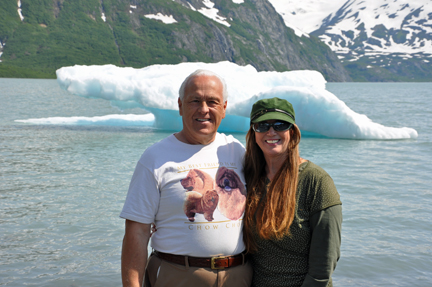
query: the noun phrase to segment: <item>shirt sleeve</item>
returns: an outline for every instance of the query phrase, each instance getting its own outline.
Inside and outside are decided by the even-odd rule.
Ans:
[[[130,183],[129,189],[120,217],[126,219],[146,224],[153,223],[158,210],[160,197],[157,180],[155,178],[154,174],[139,161],[136,167]]]
[[[314,287],[318,287],[332,286],[331,276],[335,268],[340,256],[341,235],[342,215],[342,206],[339,204],[330,207],[313,214],[310,219],[310,224],[312,232],[311,243],[309,255],[309,263],[308,272],[302,286]]]

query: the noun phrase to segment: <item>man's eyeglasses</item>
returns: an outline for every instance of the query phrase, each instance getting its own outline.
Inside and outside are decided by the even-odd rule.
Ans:
[[[293,124],[288,122],[282,121],[276,121],[272,123],[264,122],[260,122],[252,124],[252,127],[255,132],[262,133],[267,132],[272,126],[275,131],[279,132],[288,130],[292,128]]]

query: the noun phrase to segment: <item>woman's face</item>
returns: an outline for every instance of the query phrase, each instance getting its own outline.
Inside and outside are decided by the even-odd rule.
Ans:
[[[266,132],[258,133],[260,132],[254,132],[255,134],[256,142],[263,152],[265,158],[273,158],[282,157],[283,160],[285,160],[286,154],[288,147],[290,139],[290,130],[280,131],[276,131],[272,127]],[[275,120],[270,120],[266,123],[271,123],[275,122]]]

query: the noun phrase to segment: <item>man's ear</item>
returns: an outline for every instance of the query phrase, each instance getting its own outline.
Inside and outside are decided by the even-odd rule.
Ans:
[[[181,106],[182,108],[182,102],[179,96],[178,100],[178,104],[180,117],[181,115],[182,117],[182,111]]]
[[[222,119],[224,119],[226,114],[227,102],[226,100],[224,103],[224,108],[223,106],[224,112]]]

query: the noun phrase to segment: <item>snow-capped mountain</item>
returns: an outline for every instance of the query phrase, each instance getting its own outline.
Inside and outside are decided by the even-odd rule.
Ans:
[[[367,68],[385,68],[390,71],[394,65],[405,66],[404,61],[411,59],[410,66],[415,60],[420,70],[422,65],[427,65],[432,59],[432,0],[304,0],[300,1],[292,0],[269,0],[278,12],[284,19],[286,25],[294,30],[298,36],[311,34],[317,36],[333,50],[345,64],[352,63],[362,63]]]
[[[294,30],[295,34],[300,37],[316,36],[335,52],[353,79],[363,81],[432,81],[432,68],[429,63],[432,59],[432,0],[287,0],[268,0],[283,19],[286,26]],[[192,10],[199,6],[196,10],[210,18],[229,27],[233,19],[217,9],[220,5],[219,1],[213,0],[217,5],[209,0],[172,0],[186,3]],[[232,2],[240,5],[246,3],[242,0],[232,0]]]

